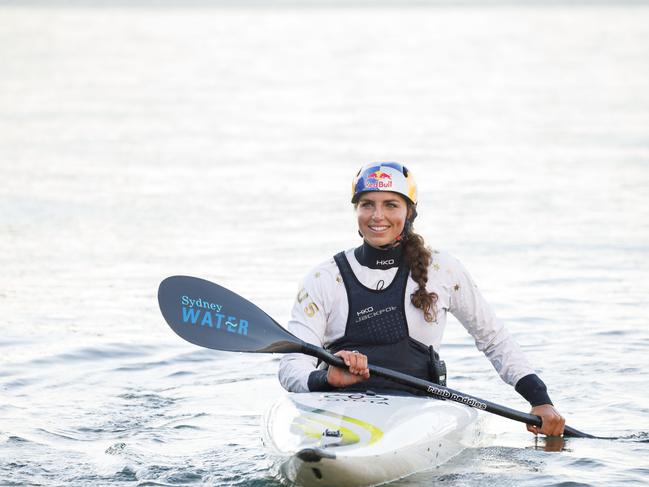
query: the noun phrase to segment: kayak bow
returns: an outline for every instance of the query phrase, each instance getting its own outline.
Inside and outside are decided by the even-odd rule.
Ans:
[[[474,445],[480,433],[475,409],[452,402],[417,396],[400,396],[357,393],[331,392],[327,393],[292,393],[276,402],[263,417],[263,441],[278,462],[280,475],[289,481],[305,487],[363,487],[391,481],[444,463],[467,447]]]

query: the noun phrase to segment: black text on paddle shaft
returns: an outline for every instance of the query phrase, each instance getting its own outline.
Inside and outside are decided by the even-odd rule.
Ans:
[[[428,386],[427,390],[432,394],[441,397],[479,409],[484,410],[488,409],[486,404],[475,399],[467,396],[460,395],[455,393],[451,393],[450,391],[432,386]]]
[[[248,321],[244,319],[239,319],[235,316],[225,314],[221,313],[223,306],[219,304],[200,298],[195,299],[184,294],[181,298],[183,322],[188,324],[204,326],[233,333],[237,333],[243,335],[248,335]]]

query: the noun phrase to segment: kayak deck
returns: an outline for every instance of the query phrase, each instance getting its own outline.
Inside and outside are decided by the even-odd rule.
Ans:
[[[374,485],[394,480],[419,471],[438,466],[474,443],[479,431],[476,426],[477,412],[473,409],[457,403],[424,397],[381,395],[358,393],[330,392],[326,393],[291,393],[274,404],[265,415],[263,433],[265,443],[279,462],[281,475],[290,481],[306,487],[317,486],[356,487]]]

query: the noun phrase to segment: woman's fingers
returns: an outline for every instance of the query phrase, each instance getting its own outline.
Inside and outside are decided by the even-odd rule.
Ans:
[[[545,431],[542,431],[548,436],[560,436],[563,434],[565,425],[565,419],[557,412],[556,416],[554,416],[552,420],[548,425]]]
[[[544,404],[532,408],[531,413],[540,417],[542,421],[542,425],[540,429],[537,427],[528,425],[527,430],[535,434],[544,434],[548,436],[560,436],[563,434],[565,425],[565,420],[551,404]]]
[[[335,387],[344,387],[352,385],[362,381],[370,377],[369,369],[367,367],[367,357],[357,352],[347,351],[338,351],[335,355],[342,358],[347,368],[329,367],[327,375],[327,379],[328,383]]]
[[[368,364],[366,356],[356,351],[339,351],[334,355],[340,356],[344,361],[348,368],[349,373],[362,376],[365,378],[369,378],[369,370],[367,366]]]
[[[351,354],[353,364],[353,372],[355,375],[359,375],[364,376],[368,372],[367,367],[367,357],[363,354],[362,354],[354,350]]]

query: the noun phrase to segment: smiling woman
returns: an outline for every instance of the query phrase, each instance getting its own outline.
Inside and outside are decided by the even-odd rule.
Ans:
[[[369,245],[379,248],[388,245],[397,240],[405,224],[409,211],[405,200],[392,193],[371,192],[363,194],[356,205],[359,230]]]
[[[459,261],[447,253],[429,249],[421,236],[414,232],[413,224],[417,214],[417,189],[413,175],[405,166],[395,162],[381,162],[364,165],[353,178],[351,203],[355,206],[359,235],[364,239],[360,246],[340,253],[310,271],[304,279],[293,308],[289,330],[303,340],[328,350],[343,358],[347,368],[319,365],[313,357],[296,354],[285,356],[281,361],[279,377],[283,387],[292,392],[327,391],[350,391],[417,394],[413,389],[370,376],[368,362],[443,385],[446,380],[446,369],[438,354],[448,313],[452,313],[474,338],[477,346],[488,358],[503,380],[514,387],[532,405],[532,413],[542,417],[543,427],[528,426],[528,431],[554,436],[563,434],[565,421],[553,406],[545,386],[503,324],[485,301],[469,273]]]

